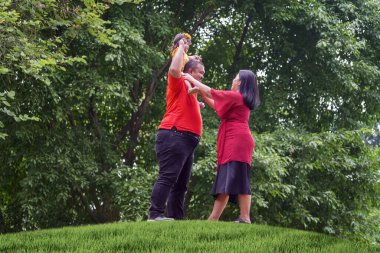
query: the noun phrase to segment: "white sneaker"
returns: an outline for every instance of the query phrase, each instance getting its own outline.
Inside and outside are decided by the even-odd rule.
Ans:
[[[170,218],[162,216],[159,216],[153,219],[151,219],[151,218],[146,221],[151,222],[166,221],[172,221],[175,219],[171,218]]]

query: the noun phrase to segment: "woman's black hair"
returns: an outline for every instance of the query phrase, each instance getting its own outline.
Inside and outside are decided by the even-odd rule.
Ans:
[[[241,81],[239,90],[243,97],[244,102],[246,106],[250,108],[250,110],[256,109],[259,106],[260,102],[259,89],[256,76],[252,71],[248,70],[240,70],[238,76],[239,74],[239,80]]]

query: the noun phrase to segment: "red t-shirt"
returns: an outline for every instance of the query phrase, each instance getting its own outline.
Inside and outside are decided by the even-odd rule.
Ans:
[[[248,123],[250,115],[250,110],[244,103],[242,95],[238,92],[232,91],[219,91],[212,89],[211,92],[214,102],[215,110],[221,121],[219,128],[217,142],[217,164],[220,165],[233,161],[238,161],[247,163],[251,165],[252,156],[254,148],[254,140],[251,134]]]
[[[166,94],[166,112],[164,115],[159,128],[166,129],[170,129],[173,127],[180,131],[188,131],[201,136],[202,132],[202,121],[199,104],[197,98],[197,94],[189,95],[186,86],[185,82],[183,77],[177,79],[168,74],[168,82]]]

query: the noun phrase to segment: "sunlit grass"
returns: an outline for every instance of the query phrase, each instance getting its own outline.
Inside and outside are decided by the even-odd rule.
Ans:
[[[173,222],[129,222],[100,225],[61,228],[2,235],[0,237],[0,252],[161,252],[165,253],[172,252],[210,252],[214,253],[221,252],[231,253],[236,252],[298,252],[302,253],[309,252],[361,252],[365,253],[374,252],[380,252],[379,248],[321,234],[282,228],[258,225],[238,224],[223,222],[191,221]]]

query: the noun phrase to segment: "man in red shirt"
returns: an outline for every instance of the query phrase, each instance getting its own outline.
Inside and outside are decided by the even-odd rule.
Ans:
[[[199,142],[202,131],[202,120],[200,112],[199,104],[196,98],[197,94],[188,94],[187,87],[181,73],[183,58],[189,47],[188,43],[185,38],[179,41],[179,46],[177,51],[173,57],[169,70],[166,97],[166,112],[162,120],[157,133],[155,146],[159,167],[159,175],[152,192],[151,197],[151,205],[149,209],[149,216],[148,221],[163,221],[184,218],[184,201],[191,172],[194,156],[194,152]],[[201,61],[195,59],[191,59],[185,65],[184,72],[188,73],[198,80],[202,80],[205,72],[204,66]],[[163,216],[167,205],[167,217]]]

